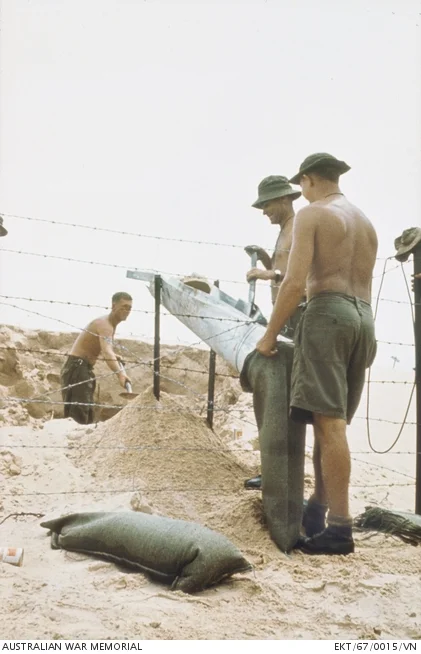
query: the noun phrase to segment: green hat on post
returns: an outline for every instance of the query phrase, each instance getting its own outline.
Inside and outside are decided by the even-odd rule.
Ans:
[[[264,203],[270,200],[281,198],[288,195],[292,196],[292,200],[295,200],[301,196],[301,192],[293,189],[285,176],[268,176],[262,180],[258,186],[258,199],[251,205],[255,208],[262,210]]]
[[[336,168],[340,174],[342,174],[350,170],[351,168],[346,162],[342,161],[327,153],[316,153],[308,156],[301,164],[298,173],[288,180],[294,184],[299,184],[301,176],[310,172],[320,165],[328,165],[333,168]]]
[[[6,236],[8,233],[7,229],[3,226],[3,218],[4,217],[0,216],[0,237]]]
[[[419,243],[421,243],[421,228],[417,227],[413,227],[403,231],[402,235],[395,239],[394,244],[397,251],[395,257],[398,261],[403,262],[407,261],[410,255]]]

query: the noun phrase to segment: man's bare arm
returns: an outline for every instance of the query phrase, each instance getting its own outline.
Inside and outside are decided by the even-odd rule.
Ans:
[[[112,344],[113,334],[113,330],[107,321],[101,321],[97,326],[97,331],[100,341],[101,353],[107,365],[112,371],[118,375],[120,385],[124,388],[126,381],[131,381],[129,377],[122,372],[119,363],[119,359],[113,350]]]
[[[257,349],[263,354],[270,355],[273,351],[278,333],[286,323],[288,319],[294,312],[305,293],[307,277],[313,260],[314,252],[315,233],[320,209],[309,206],[299,211],[295,219],[292,245],[285,277],[280,286],[272,314],[265,335],[258,344]]]
[[[270,281],[275,279],[275,271],[271,270],[264,270],[257,268],[253,268],[248,271],[246,276],[247,282],[254,280],[258,280]]]

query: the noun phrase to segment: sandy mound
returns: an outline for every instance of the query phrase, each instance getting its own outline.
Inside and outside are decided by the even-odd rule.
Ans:
[[[155,401],[151,388],[142,394],[124,410],[107,422],[83,432],[74,434],[71,440],[74,447],[72,454],[77,465],[84,468],[100,482],[106,482],[110,489],[127,489],[141,494],[143,503],[153,506],[154,511],[182,519],[193,520],[222,530],[230,537],[240,523],[233,524],[232,516],[241,501],[252,505],[255,499],[249,492],[243,500],[238,499],[244,494],[241,489],[244,478],[254,473],[256,462],[255,453],[245,451],[210,430],[203,417],[193,414],[191,406],[182,398],[163,393],[160,402]],[[250,531],[250,523],[244,525],[244,536]],[[241,539],[241,531],[237,536],[237,544]]]

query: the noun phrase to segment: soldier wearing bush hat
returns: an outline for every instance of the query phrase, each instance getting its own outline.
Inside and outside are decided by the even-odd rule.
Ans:
[[[255,346],[258,353],[269,358],[278,354],[277,337],[305,291],[309,300],[298,328],[291,378],[290,417],[295,421],[314,425],[315,444],[313,456],[315,479],[315,487],[304,512],[303,524],[307,537],[295,545],[308,554],[349,554],[354,551],[353,522],[349,508],[350,458],[346,427],[351,423],[360,402],[367,368],[371,366],[376,354],[375,326],[371,304],[372,277],[378,247],[376,231],[367,216],[345,197],[338,184],[340,175],[351,169],[348,164],[327,153],[318,153],[307,156],[289,182],[300,183],[302,194],[310,203],[298,212],[294,220],[294,238],[284,281],[279,290],[273,311],[264,335]]]
[[[267,216],[272,224],[279,226],[280,230],[272,257],[263,248],[253,245],[246,248],[247,253],[257,253],[257,260],[263,264],[264,268],[252,268],[247,274],[247,281],[252,281],[257,279],[271,282],[272,302],[275,302],[279,287],[287,268],[289,252],[292,244],[292,234],[294,214],[293,201],[301,197],[301,192],[293,188],[285,176],[271,175],[263,179],[258,186],[258,196],[252,206],[263,211],[263,215]],[[286,337],[292,338],[302,312],[301,306],[288,321],[282,333]],[[245,481],[245,488],[250,489],[261,489],[261,474]]]

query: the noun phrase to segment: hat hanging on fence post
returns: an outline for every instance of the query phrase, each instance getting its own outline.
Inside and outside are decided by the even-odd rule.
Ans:
[[[395,248],[397,251],[395,257],[398,261],[403,262],[407,261],[410,255],[415,248],[421,241],[421,228],[417,227],[413,227],[403,231],[401,236],[397,237],[394,242]]]
[[[6,236],[9,233],[3,225],[3,218],[4,217],[0,216],[0,237]]]

